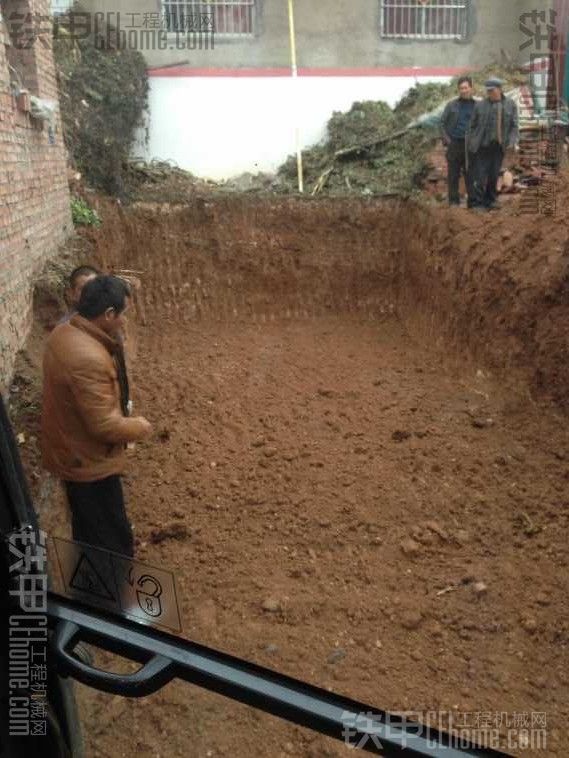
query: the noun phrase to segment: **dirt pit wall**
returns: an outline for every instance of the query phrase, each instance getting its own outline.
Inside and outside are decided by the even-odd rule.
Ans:
[[[137,298],[138,319],[190,322],[206,319],[274,319],[318,316],[327,313],[363,313],[374,319],[395,315],[420,336],[459,359],[472,358],[490,368],[507,381],[567,408],[569,401],[567,318],[569,314],[569,248],[567,220],[561,211],[565,184],[560,185],[557,216],[523,215],[514,203],[497,214],[478,214],[403,203],[338,199],[324,201],[227,196],[196,199],[186,206],[138,205],[125,210],[107,203],[101,210],[106,221],[102,229],[90,233],[95,256],[104,266],[138,271],[143,285]]]

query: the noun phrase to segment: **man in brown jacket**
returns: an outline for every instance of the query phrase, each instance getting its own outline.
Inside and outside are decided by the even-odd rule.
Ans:
[[[125,465],[125,448],[127,443],[143,439],[151,433],[151,425],[144,417],[128,417],[128,382],[120,336],[124,328],[130,295],[128,285],[118,277],[99,275],[84,285],[76,313],[69,322],[57,326],[47,339],[43,364],[42,457],[44,466],[64,482],[71,510],[74,540],[110,550],[132,557],[134,553],[132,529],[125,510],[121,478]]]

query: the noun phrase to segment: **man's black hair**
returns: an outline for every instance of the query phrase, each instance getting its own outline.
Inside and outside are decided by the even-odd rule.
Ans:
[[[113,308],[116,314],[120,314],[126,307],[126,300],[131,294],[130,287],[124,279],[110,275],[99,275],[86,283],[82,290],[77,310],[80,316],[92,320],[103,314],[109,308]]]
[[[88,265],[82,265],[77,267],[70,273],[69,278],[69,285],[71,289],[74,289],[76,285],[79,278],[84,276],[95,275],[100,275],[101,272],[92,266]]]
[[[473,86],[473,82],[472,77],[467,75],[462,75],[464,76],[460,76],[457,83],[457,88],[458,86],[459,88],[462,83],[467,82],[470,86],[471,87]]]

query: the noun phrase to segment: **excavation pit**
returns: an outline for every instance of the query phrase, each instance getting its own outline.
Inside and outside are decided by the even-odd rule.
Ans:
[[[547,755],[567,754],[568,645],[567,596],[568,461],[566,352],[567,280],[566,225],[519,219],[514,212],[483,219],[461,212],[348,200],[318,202],[234,197],[204,197],[185,207],[139,206],[122,211],[103,203],[104,227],[91,233],[93,257],[105,266],[137,273],[141,281],[129,345],[135,407],[155,424],[156,436],[133,451],[126,481],[129,511],[136,530],[138,558],[175,572],[185,636],[386,709],[445,713],[547,713]],[[152,699],[118,704],[117,721],[99,725],[112,697],[80,689],[90,754],[133,755],[186,755],[189,740],[195,755],[343,755],[342,747],[177,682]],[[498,724],[506,750],[507,725]]]

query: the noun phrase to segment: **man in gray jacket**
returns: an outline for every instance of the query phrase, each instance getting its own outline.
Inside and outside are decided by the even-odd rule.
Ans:
[[[503,81],[494,78],[486,82],[488,97],[475,105],[467,140],[472,172],[472,201],[469,205],[478,210],[490,210],[499,208],[497,201],[497,183],[506,150],[514,148],[518,140],[518,114],[516,104],[503,95]]]

